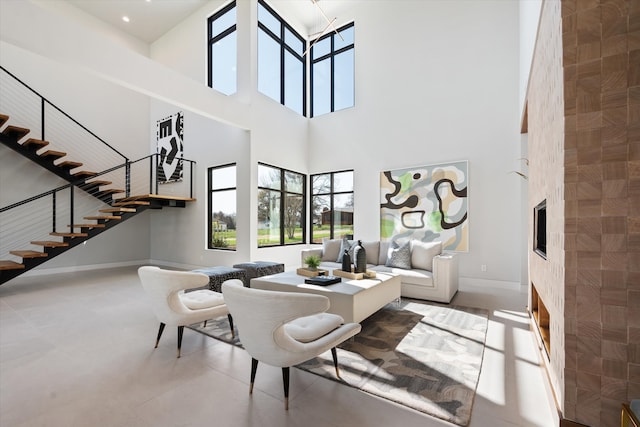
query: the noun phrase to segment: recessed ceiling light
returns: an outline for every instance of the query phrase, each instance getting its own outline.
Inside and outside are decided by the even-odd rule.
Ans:
[[[123,21],[128,23],[129,21],[130,23],[130,18],[127,16],[123,16],[122,19]]]

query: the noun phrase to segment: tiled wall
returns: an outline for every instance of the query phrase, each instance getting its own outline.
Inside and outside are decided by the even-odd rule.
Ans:
[[[551,365],[553,376],[562,379],[562,384],[554,384],[564,418],[592,426],[619,426],[620,404],[628,399],[640,397],[640,0],[561,0],[547,0],[543,8],[543,25],[549,25],[553,31],[558,6],[561,14],[563,82],[560,89],[551,81],[551,85],[533,85],[533,73],[529,91],[530,174],[550,166],[533,163],[544,159],[537,152],[553,157],[556,147],[556,140],[532,139],[537,127],[550,128],[549,124],[539,120],[533,123],[531,113],[535,90],[555,94],[559,89],[563,94],[564,121],[563,170],[564,227],[561,244],[554,240],[555,226],[549,231],[553,246],[563,246],[564,259],[550,252],[547,264],[539,261],[530,253],[531,279],[547,306],[562,311],[563,325],[564,342],[556,336],[557,350],[564,352],[564,360],[552,350]],[[534,61],[542,61],[550,74],[560,65],[537,45]],[[530,181],[530,195],[540,197],[538,186],[549,192],[561,186],[557,183]],[[552,280],[563,267],[565,283],[538,285],[539,277]],[[538,43],[548,38],[541,26]],[[552,348],[556,329],[552,326]],[[555,137],[557,131],[548,131]]]

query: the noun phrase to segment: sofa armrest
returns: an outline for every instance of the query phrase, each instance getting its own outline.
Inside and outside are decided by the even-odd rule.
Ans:
[[[321,259],[323,254],[323,249],[321,248],[311,248],[309,249],[302,249],[301,254],[301,264],[299,265],[303,266],[305,265],[304,261],[307,257],[315,255],[320,257]]]
[[[458,269],[458,255],[454,253],[443,253],[433,258],[433,277],[434,285],[438,288],[442,287],[448,290],[448,299],[450,300],[457,291],[458,287],[459,274]]]

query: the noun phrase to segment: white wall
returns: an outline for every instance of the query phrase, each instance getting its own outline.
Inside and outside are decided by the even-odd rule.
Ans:
[[[520,155],[520,138],[518,130],[518,3],[499,1],[465,2],[438,2],[392,1],[394,2],[355,3],[353,12],[356,17],[356,108],[313,118],[310,127],[310,168],[312,173],[351,168],[355,169],[355,236],[366,240],[379,239],[379,175],[381,171],[460,160],[469,160],[469,209],[470,251],[461,255],[461,276],[518,282],[521,277],[520,178],[508,172],[517,166]],[[487,272],[480,272],[483,264],[487,266]]]
[[[526,100],[526,96],[533,57],[534,50],[540,18],[541,11],[543,0],[520,0],[520,13],[519,17],[520,29],[520,84],[519,89],[521,113],[524,113],[524,108]]]

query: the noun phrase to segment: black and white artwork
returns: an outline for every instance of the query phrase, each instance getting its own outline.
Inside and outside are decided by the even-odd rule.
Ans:
[[[184,117],[182,112],[179,112],[157,122],[157,152],[159,156],[157,175],[159,184],[182,181],[183,177],[183,155],[184,151],[183,142],[183,121]]]

